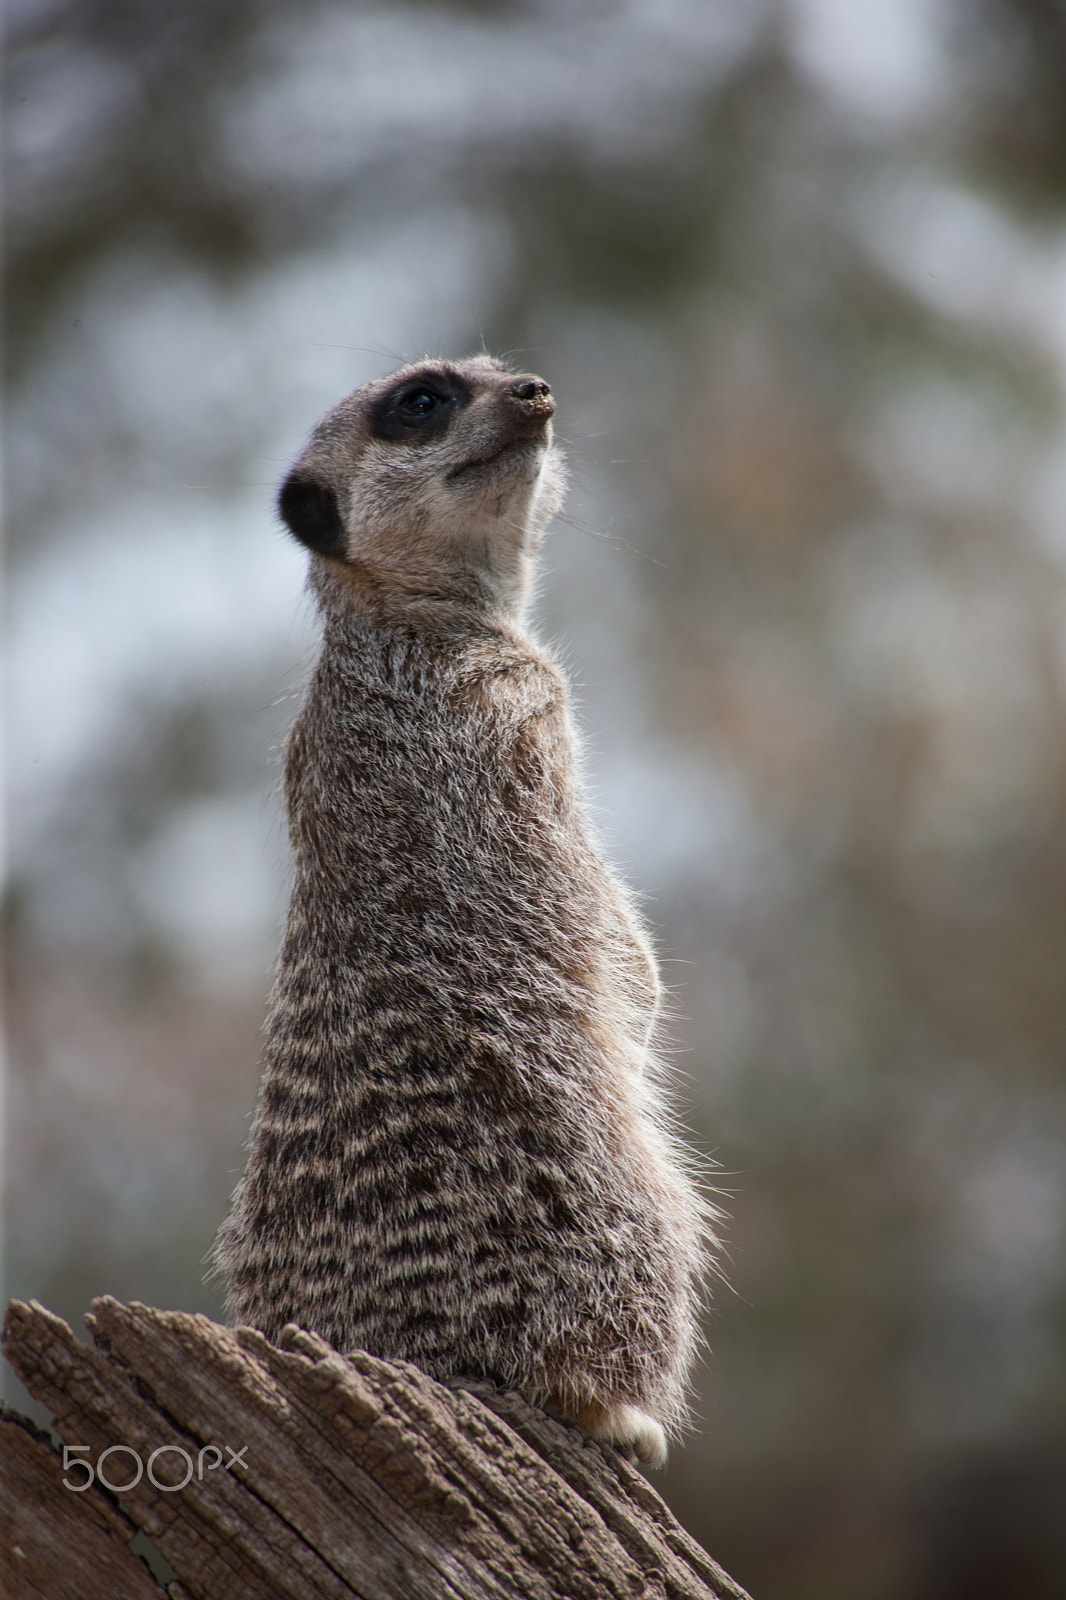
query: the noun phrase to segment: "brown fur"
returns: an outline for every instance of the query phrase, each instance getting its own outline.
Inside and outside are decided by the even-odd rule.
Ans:
[[[410,1360],[439,1377],[488,1377],[654,1461],[685,1416],[684,1388],[693,1350],[703,1214],[660,1107],[649,1043],[660,995],[654,960],[628,894],[600,856],[583,809],[567,685],[521,622],[537,543],[561,493],[547,385],[479,357],[466,363],[427,362],[357,391],[323,419],[281,493],[283,515],[312,550],[311,582],[324,620],[324,645],[288,743],[285,786],[296,879],[267,1028],[265,1067],[246,1168],[215,1249],[232,1317],[275,1336],[293,1321],[339,1347]]]

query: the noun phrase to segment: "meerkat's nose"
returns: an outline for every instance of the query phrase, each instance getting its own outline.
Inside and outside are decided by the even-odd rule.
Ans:
[[[539,377],[527,375],[515,378],[508,389],[508,397],[519,403],[523,411],[538,417],[549,417],[555,412],[555,404],[549,384]]]

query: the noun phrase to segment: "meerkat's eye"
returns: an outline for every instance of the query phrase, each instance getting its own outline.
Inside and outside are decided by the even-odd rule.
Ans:
[[[428,415],[442,403],[441,398],[430,391],[425,389],[420,389],[402,398],[399,404],[399,409],[402,415],[415,419],[419,419]]]

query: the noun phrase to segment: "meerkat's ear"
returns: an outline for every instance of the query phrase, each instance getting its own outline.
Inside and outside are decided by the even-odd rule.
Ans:
[[[345,532],[335,493],[329,486],[294,471],[286,480],[279,493],[278,508],[281,516],[291,533],[307,547],[323,555],[342,557],[346,554]]]

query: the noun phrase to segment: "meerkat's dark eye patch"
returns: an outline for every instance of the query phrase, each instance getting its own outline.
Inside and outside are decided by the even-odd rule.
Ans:
[[[454,415],[468,403],[471,397],[469,386],[455,375],[433,371],[419,377],[414,375],[389,391],[376,402],[371,413],[371,432],[375,438],[392,441],[420,442],[439,436],[447,429]]]
[[[307,547],[321,554],[343,558],[346,552],[345,532],[334,491],[327,486],[293,472],[284,483],[279,494],[278,509],[290,532]]]

